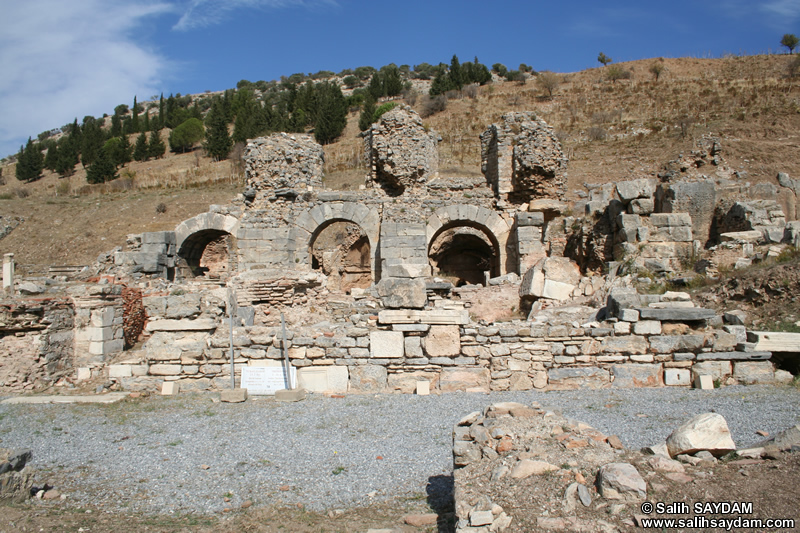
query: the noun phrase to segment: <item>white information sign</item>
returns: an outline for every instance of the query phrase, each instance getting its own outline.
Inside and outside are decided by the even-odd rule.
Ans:
[[[277,390],[286,389],[285,372],[285,367],[256,367],[246,366],[242,368],[241,387],[248,390],[248,394],[257,395],[274,395]],[[292,388],[296,388],[297,379],[295,367],[291,367],[290,373],[291,377]]]

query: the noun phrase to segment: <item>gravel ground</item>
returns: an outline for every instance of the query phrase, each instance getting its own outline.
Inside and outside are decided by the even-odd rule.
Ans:
[[[655,389],[558,391],[479,394],[453,393],[440,396],[388,395],[351,395],[341,399],[312,395],[303,402],[286,404],[264,397],[253,398],[245,404],[221,404],[212,393],[130,400],[110,405],[0,405],[0,447],[32,449],[37,485],[47,482],[63,492],[73,506],[96,505],[110,512],[133,511],[144,513],[214,513],[250,500],[256,505],[301,503],[313,510],[344,508],[397,498],[425,498],[426,492],[447,490],[451,472],[451,427],[464,415],[498,401],[538,402],[544,406],[559,409],[565,416],[583,421],[608,434],[617,434],[627,447],[636,448],[660,442],[679,424],[697,413],[714,410],[726,418],[739,448],[760,441],[757,429],[772,434],[800,422],[800,389],[788,387],[733,386],[711,391],[667,388]]]

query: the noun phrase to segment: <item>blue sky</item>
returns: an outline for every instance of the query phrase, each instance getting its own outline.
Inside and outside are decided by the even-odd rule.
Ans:
[[[0,2],[0,156],[15,153],[27,137],[87,115],[102,116],[121,103],[131,103],[135,94],[141,102],[160,92],[185,94],[229,89],[242,79],[267,81],[297,72],[338,71],[363,65],[408,64],[448,62],[455,52],[463,62],[476,56],[486,65],[500,62],[514,68],[523,62],[538,70],[570,72],[596,66],[600,50],[617,61],[657,57],[719,57],[725,54],[783,53],[778,41],[785,32],[800,35],[800,0],[720,0],[700,3],[680,0],[670,2],[596,1],[549,2],[510,0],[484,1],[279,0],[4,0]]]

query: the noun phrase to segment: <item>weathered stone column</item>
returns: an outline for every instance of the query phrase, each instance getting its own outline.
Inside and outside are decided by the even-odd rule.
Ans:
[[[15,270],[14,253],[9,253],[4,255],[3,262],[3,290],[5,294],[14,295],[14,276]]]

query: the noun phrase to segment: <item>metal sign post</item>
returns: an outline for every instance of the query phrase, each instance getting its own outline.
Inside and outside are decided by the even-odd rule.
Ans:
[[[291,381],[291,367],[288,355],[286,329],[285,320],[283,312],[281,314],[282,340],[282,348],[284,357],[285,365],[285,375],[286,389],[291,390],[293,389]]]
[[[227,305],[229,317],[230,339],[230,365],[231,385],[231,389],[235,389],[234,351],[234,336],[233,332],[234,328],[234,316],[237,312],[238,304],[235,291],[229,288]]]

